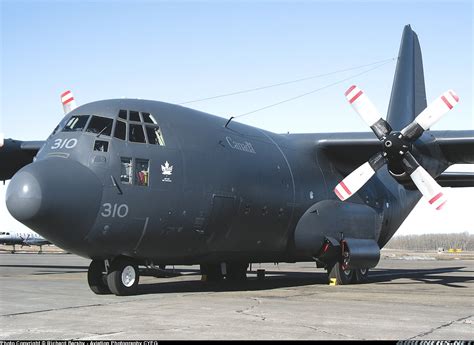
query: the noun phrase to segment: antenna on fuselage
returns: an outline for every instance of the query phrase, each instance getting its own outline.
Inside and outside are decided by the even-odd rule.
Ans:
[[[232,115],[226,123],[224,127],[227,128],[228,124],[234,119],[234,115],[233,117]]]

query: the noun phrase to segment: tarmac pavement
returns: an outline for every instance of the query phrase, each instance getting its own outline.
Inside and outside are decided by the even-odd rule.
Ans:
[[[24,339],[100,340],[111,339],[340,339],[474,339],[474,260],[403,260],[383,258],[377,267],[371,271],[370,284],[335,286],[327,286],[325,272],[311,263],[254,265],[247,281],[240,283],[209,283],[201,281],[198,267],[175,267],[175,277],[157,278],[149,275],[140,277],[139,294],[135,296],[119,297],[112,295],[94,295],[87,286],[87,269],[89,261],[70,254],[11,254],[1,253],[0,259],[0,336],[1,340]],[[255,270],[265,268],[268,273],[264,281],[257,280]]]

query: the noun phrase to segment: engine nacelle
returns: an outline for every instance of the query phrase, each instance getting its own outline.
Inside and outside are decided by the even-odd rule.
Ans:
[[[0,181],[10,180],[16,172],[24,166],[32,162],[34,157],[43,144],[43,142],[26,142],[10,139],[5,139],[2,146],[0,146]]]

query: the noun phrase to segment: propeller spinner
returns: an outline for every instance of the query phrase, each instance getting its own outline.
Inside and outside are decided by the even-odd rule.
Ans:
[[[400,165],[413,181],[423,195],[436,210],[440,210],[447,201],[441,187],[433,178],[417,161],[410,152],[413,144],[423,133],[433,125],[459,102],[459,98],[454,91],[448,90],[436,99],[409,124],[399,132],[392,132],[390,124],[386,122],[366,95],[361,89],[354,85],[345,92],[346,99],[383,144],[383,151],[376,154],[346,177],[333,190],[340,200],[344,201],[355,193],[385,164]]]

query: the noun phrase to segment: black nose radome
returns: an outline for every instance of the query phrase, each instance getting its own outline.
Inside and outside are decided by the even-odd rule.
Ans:
[[[75,161],[61,158],[50,158],[27,165],[15,174],[8,187],[6,195],[7,208],[13,217],[51,241],[65,249],[73,249],[82,245],[84,238],[94,224],[99,209],[102,196],[102,184],[95,174],[88,168]]]

